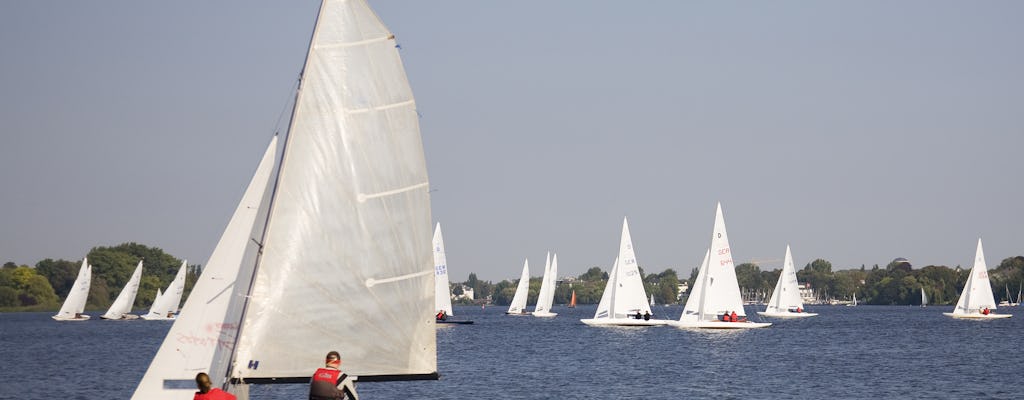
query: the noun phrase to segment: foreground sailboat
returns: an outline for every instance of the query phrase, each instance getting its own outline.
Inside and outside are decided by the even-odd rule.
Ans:
[[[85,305],[87,301],[91,283],[91,267],[88,263],[86,258],[84,258],[81,266],[75,281],[58,313],[51,317],[55,320],[60,321],[84,321],[90,319],[90,316],[83,314]]]
[[[661,320],[651,319],[651,310],[639,271],[627,222],[624,218],[618,255],[614,264],[600,302],[592,319],[580,319],[585,324],[595,326],[655,326],[668,324],[668,320]]]
[[[718,203],[710,250],[706,253],[693,288],[679,320],[670,322],[672,326],[683,328],[733,329],[763,328],[772,324],[747,321],[743,306],[725,226],[721,205]],[[737,322],[725,321],[733,313],[737,314]]]
[[[437,379],[436,334],[432,316],[435,290],[431,251],[429,187],[415,103],[403,69],[394,37],[363,0],[322,1],[304,68],[281,160],[273,174],[276,144],[273,140],[200,278],[134,394],[133,399],[191,399],[196,372],[207,372],[214,384],[246,400],[249,384],[307,383],[329,350],[340,351],[345,373],[359,381]]]
[[[506,314],[511,315],[528,315],[531,313],[526,311],[529,289],[529,279],[530,281],[528,261],[525,259],[520,279],[517,285],[517,288]]]
[[[140,260],[132,275],[106,313],[100,316],[103,319],[118,320],[125,320],[138,319],[139,316],[130,314],[131,310],[136,298],[142,273],[143,261]]]
[[[548,255],[545,266],[545,270],[540,290],[535,308],[532,315],[536,317],[553,317],[558,314],[550,311],[553,304],[553,299],[557,277],[557,253],[552,261]]]
[[[170,320],[175,319],[175,315],[178,311],[184,289],[187,269],[187,260],[183,262],[175,276],[164,292],[158,293],[148,313],[140,317],[146,320]]]
[[[454,315],[451,302],[451,295],[447,270],[445,249],[440,224],[438,223],[435,228],[433,239],[433,254],[435,274],[435,298],[436,322],[440,324],[473,324],[472,320],[457,320],[448,318]]]
[[[956,305],[952,313],[942,313],[947,316],[960,319],[991,319],[1010,318],[1011,314],[995,314],[996,306],[989,279],[981,241],[979,237],[974,264]]]
[[[787,245],[783,268],[781,272],[771,298],[765,310],[756,313],[763,316],[778,318],[801,318],[815,316],[819,314],[805,312],[801,297],[799,291],[799,285],[789,245]]]

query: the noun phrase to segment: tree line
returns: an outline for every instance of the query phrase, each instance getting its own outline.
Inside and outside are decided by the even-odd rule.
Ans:
[[[956,302],[970,272],[969,268],[930,265],[917,269],[904,260],[895,260],[883,268],[878,265],[833,271],[831,262],[824,259],[816,259],[797,272],[798,280],[801,284],[809,284],[822,300],[851,300],[855,293],[859,303],[878,305],[920,305],[922,288],[929,299],[929,304],[950,305]],[[574,290],[579,304],[595,304],[599,302],[608,279],[608,273],[599,267],[593,267],[586,272],[571,279],[563,279],[556,285],[554,304],[567,304]],[[1005,258],[993,269],[988,271],[996,302],[1006,300],[1016,303],[1019,288],[1024,284],[1024,255]],[[657,304],[670,304],[685,302],[688,293],[678,293],[678,283],[686,282],[692,291],[698,270],[693,268],[688,279],[680,279],[672,268],[656,274],[646,274],[639,268],[647,294],[654,295]],[[453,293],[461,294],[461,286],[473,288],[476,303],[484,302],[489,297],[493,304],[510,305],[519,281],[503,280],[497,283],[478,279],[475,273],[471,273],[465,282],[452,283]],[[738,284],[744,292],[767,295],[773,291],[782,269],[762,271],[757,264],[746,263],[735,266]],[[542,277],[530,277],[528,304],[535,304],[541,285]]]
[[[129,279],[140,260],[144,260],[143,271],[133,309],[147,309],[152,303],[158,289],[165,289],[174,278],[182,264],[182,260],[166,253],[161,249],[131,242],[109,247],[98,246],[91,249],[86,256],[93,267],[91,284],[86,309],[100,311],[108,308]],[[82,260],[47,259],[36,262],[33,266],[7,262],[0,269],[0,310],[11,311],[19,310],[34,311],[57,310],[70,290],[78,274]],[[200,265],[188,265],[183,299],[187,297],[198,276]]]

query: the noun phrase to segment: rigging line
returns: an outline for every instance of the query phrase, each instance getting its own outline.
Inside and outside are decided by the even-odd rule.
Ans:
[[[283,126],[284,118],[289,115],[291,110],[294,109],[295,98],[295,94],[298,90],[299,86],[301,82],[302,72],[300,72],[284,97],[287,99],[284,104],[274,125],[274,133],[278,134]],[[289,124],[290,126],[290,119]]]

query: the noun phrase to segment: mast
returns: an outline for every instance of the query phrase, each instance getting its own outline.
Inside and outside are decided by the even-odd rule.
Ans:
[[[304,76],[312,54],[314,40],[319,29],[319,25],[324,9],[324,5],[327,0],[321,0],[317,10],[317,16],[314,22],[314,28],[311,33],[304,63],[299,75],[299,82],[294,97],[288,127],[285,133],[285,138],[282,148],[280,161],[277,166],[277,171],[273,173],[274,177],[268,207],[268,211],[265,218],[263,228],[259,239],[256,243],[258,247],[256,259],[249,281],[249,286],[246,292],[246,299],[243,303],[237,331],[231,349],[231,356],[228,366],[223,387],[225,391],[231,383],[237,360],[237,348],[242,335],[243,325],[249,309],[249,303],[248,296],[252,291],[262,259],[265,242],[272,218],[280,180],[288,154],[287,150],[292,138],[291,131],[295,123],[295,119],[305,81]]]

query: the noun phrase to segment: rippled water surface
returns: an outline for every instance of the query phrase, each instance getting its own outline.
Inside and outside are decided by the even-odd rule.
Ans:
[[[585,327],[578,319],[593,316],[594,305],[573,309],[555,307],[559,315],[552,319],[504,316],[504,307],[456,307],[457,317],[473,319],[475,324],[438,327],[439,381],[364,383],[358,386],[361,398],[401,399],[534,398],[810,398],[1021,398],[1023,315],[997,321],[960,321],[941,315],[952,307],[810,307],[821,315],[803,320],[779,321],[769,328],[744,331],[692,331],[666,327],[630,328]],[[116,321],[54,322],[47,313],[0,313],[0,399],[128,399],[171,324],[165,321]],[[251,399],[305,398],[307,388],[301,385],[254,386]],[[655,306],[657,316],[674,319],[682,312],[679,306]],[[1000,309],[1002,313],[1015,313],[1017,308]]]

